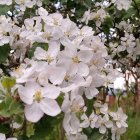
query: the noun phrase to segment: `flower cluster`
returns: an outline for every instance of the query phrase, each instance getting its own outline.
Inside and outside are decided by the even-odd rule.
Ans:
[[[20,10],[23,11],[27,10],[25,9],[27,8],[31,8],[35,5],[40,6],[42,5],[42,1],[40,0],[14,0],[14,2],[18,5]],[[11,5],[13,1],[11,0],[0,0],[0,4],[3,5]]]
[[[110,58],[108,55],[107,49],[101,40],[99,35],[94,35],[93,29],[87,25],[83,26],[77,26],[74,22],[70,20],[69,15],[65,18],[58,12],[50,14],[47,10],[39,6],[43,3],[39,0],[15,0],[16,5],[18,5],[17,10],[26,11],[26,8],[31,8],[36,5],[40,7],[36,12],[36,16],[24,19],[21,25],[17,20],[9,18],[5,16],[0,16],[0,47],[5,47],[9,45],[11,50],[9,56],[13,61],[18,61],[18,67],[13,67],[8,71],[10,76],[15,78],[16,82],[10,79],[10,84],[5,84],[7,81],[0,85],[2,90],[6,90],[3,88],[7,88],[8,94],[15,102],[20,100],[20,104],[24,105],[24,109],[25,119],[30,122],[35,123],[39,122],[46,115],[53,117],[57,117],[60,113],[63,114],[63,126],[68,140],[87,140],[88,136],[85,135],[83,130],[87,128],[98,129],[101,134],[107,134],[110,130],[112,133],[112,140],[119,139],[121,134],[125,132],[127,125],[126,121],[127,117],[120,107],[117,112],[110,112],[107,104],[105,104],[94,102],[94,98],[96,101],[101,87],[112,87],[113,82],[118,75],[119,75],[110,63]],[[98,3],[94,6],[98,9],[94,12],[86,11],[81,21],[88,23],[88,21],[95,20],[96,27],[100,27],[108,15],[102,3]],[[119,53],[126,50],[130,54],[136,45],[135,42],[135,38],[129,29],[129,31],[125,33],[124,37],[121,37],[121,41],[119,46],[113,44],[115,52]],[[116,1],[114,2],[120,10],[123,9],[127,10],[128,4],[125,8],[120,1],[121,8]],[[5,4],[10,5],[12,1],[0,1],[0,4],[4,5]],[[87,103],[87,102],[92,101],[90,114],[87,113],[89,109]],[[2,140],[6,139],[5,135],[1,134],[0,136]],[[125,28],[124,23],[117,28]],[[9,138],[6,140],[16,140],[16,138]],[[0,77],[3,72],[0,68]],[[60,97],[63,101],[59,101]],[[18,122],[11,122],[13,124]]]

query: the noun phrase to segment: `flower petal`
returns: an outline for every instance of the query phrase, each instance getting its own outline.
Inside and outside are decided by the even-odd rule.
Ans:
[[[40,102],[40,107],[42,111],[46,114],[50,116],[54,116],[58,115],[61,111],[59,106],[57,102],[55,100],[47,98],[46,98]]]
[[[34,90],[32,88],[28,88],[21,86],[19,86],[18,91],[20,98],[24,103],[28,104],[32,104],[33,102],[33,98]]]
[[[25,106],[25,115],[28,121],[33,122],[38,122],[44,114],[42,110],[40,108],[39,104],[35,102],[36,103],[34,103],[31,105],[29,105]]]
[[[6,138],[5,134],[1,133],[0,134],[0,140],[6,140]]]
[[[59,96],[60,92],[59,88],[50,84],[49,84],[45,85],[45,86],[42,90],[43,96],[48,98],[55,99]]]
[[[106,127],[102,125],[101,125],[99,129],[99,131],[101,134],[105,134],[106,130]]]

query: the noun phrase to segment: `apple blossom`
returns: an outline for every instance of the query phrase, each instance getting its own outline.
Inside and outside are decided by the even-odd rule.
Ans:
[[[59,95],[60,92],[58,88],[54,86],[49,84],[44,87],[42,87],[38,84],[36,83],[30,82],[26,84],[25,87],[21,86],[19,87],[18,92],[19,90],[19,95],[22,101],[26,104],[25,107],[25,115],[28,121],[35,122],[39,121],[44,114],[44,113],[50,116],[54,116],[58,115],[61,111],[59,106],[55,100]]]

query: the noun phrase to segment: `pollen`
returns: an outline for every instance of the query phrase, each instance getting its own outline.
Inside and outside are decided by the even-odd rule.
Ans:
[[[70,78],[70,76],[66,74],[64,78],[65,81],[68,82]]]
[[[75,63],[79,63],[80,61],[78,57],[79,56],[76,56],[72,58],[72,61]]]
[[[38,102],[39,103],[40,102],[42,98],[42,94],[41,91],[36,91],[34,96],[34,100]]]
[[[49,55],[47,55],[47,62],[50,63],[55,59]]]

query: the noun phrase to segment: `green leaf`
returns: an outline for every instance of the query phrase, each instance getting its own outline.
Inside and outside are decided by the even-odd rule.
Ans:
[[[7,12],[11,10],[9,9],[12,7],[5,5],[0,5],[0,15],[6,15]]]
[[[136,15],[137,10],[136,9],[132,7],[133,8],[131,8],[126,11],[126,13],[123,18],[126,19],[127,19],[134,15],[135,13]]]
[[[26,130],[26,134],[29,138],[30,137],[33,135],[34,135],[35,129],[34,128],[34,124],[29,122],[27,124]]]
[[[114,26],[113,25],[112,18],[110,17],[106,17],[104,22],[103,25],[103,29],[106,34],[109,34],[110,32],[110,28]]]
[[[10,46],[7,44],[3,46],[0,46],[0,64],[5,62],[8,57],[8,55],[10,52]]]
[[[10,116],[17,115],[23,113],[23,108],[20,102],[18,102],[12,97],[8,95],[7,95],[5,99],[5,100],[0,103],[0,115],[7,118],[8,117],[12,117]]]
[[[11,89],[16,83],[16,79],[14,78],[5,76],[5,77],[2,78],[2,86],[6,89]]]
[[[10,131],[9,125],[7,124],[0,124],[0,133],[8,134]]]

